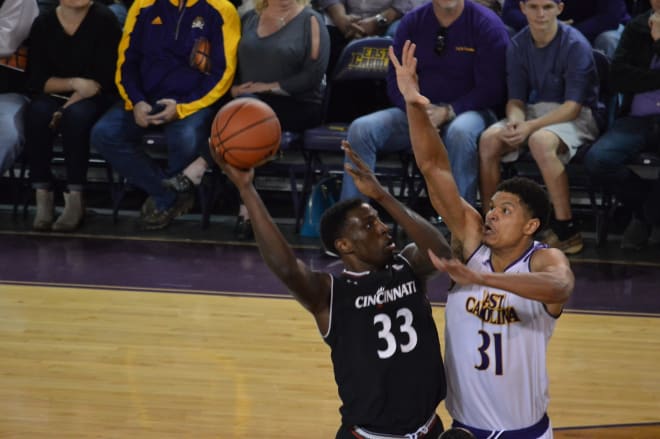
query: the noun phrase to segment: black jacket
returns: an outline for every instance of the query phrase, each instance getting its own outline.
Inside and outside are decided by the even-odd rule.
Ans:
[[[627,114],[634,94],[647,91],[660,89],[660,70],[651,70],[650,65],[654,55],[660,56],[660,41],[654,42],[651,37],[648,21],[652,10],[636,17],[627,24],[622,35],[612,61],[610,78],[612,91],[625,94],[622,109],[623,114]]]

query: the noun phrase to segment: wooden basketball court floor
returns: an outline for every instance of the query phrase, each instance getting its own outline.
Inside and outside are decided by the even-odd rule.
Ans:
[[[0,427],[0,438],[333,438],[339,423],[339,404],[328,351],[309,316],[265,268],[255,247],[228,242],[152,239],[125,237],[36,235],[29,233],[0,232]],[[558,324],[549,348],[550,414],[557,438],[660,438],[660,263],[593,258],[572,259],[577,281],[576,290]],[[439,331],[443,332],[446,279],[440,276],[431,283],[430,294]],[[296,252],[316,268],[338,270],[337,261],[320,258],[316,247],[300,246]],[[442,404],[437,410],[446,426],[451,421]]]

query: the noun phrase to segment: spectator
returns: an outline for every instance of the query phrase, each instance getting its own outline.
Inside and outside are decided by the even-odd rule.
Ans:
[[[576,28],[590,41],[594,48],[603,52],[611,59],[618,43],[623,27],[630,18],[626,5],[625,0],[565,0],[559,18],[563,22]],[[527,25],[527,21],[521,10],[520,0],[505,0],[503,5],[502,18],[505,24],[517,32]]]
[[[435,0],[406,14],[402,19],[393,44],[395,53],[400,54],[404,41],[410,40],[417,44],[418,71],[421,90],[430,100],[427,111],[432,122],[440,131],[447,148],[460,192],[468,202],[475,204],[478,179],[478,167],[477,140],[486,127],[496,121],[495,111],[503,105],[505,97],[505,54],[509,39],[501,20],[492,10],[468,0]],[[388,95],[396,106],[358,118],[349,126],[348,140],[352,147],[364,160],[370,168],[374,169],[378,152],[391,152],[411,149],[404,101],[396,86],[394,69],[390,68],[388,76]],[[341,200],[359,195],[350,174],[344,173]]]
[[[322,17],[308,6],[309,0],[257,0],[254,10],[248,11],[242,20],[242,33],[238,51],[239,69],[235,84],[231,89],[232,97],[238,97],[248,95],[254,95],[268,104],[274,109],[284,130],[293,131],[300,131],[319,124],[321,120],[321,106],[323,95],[323,78],[327,65],[330,48],[328,34],[322,23]]]
[[[320,14],[309,7],[308,0],[268,0],[257,0],[254,10],[249,11],[242,17],[242,34],[238,49],[238,72],[235,84],[230,90],[233,97],[252,96],[262,100],[272,107],[285,131],[300,131],[321,124],[323,89],[323,77],[327,66],[329,49],[329,39]],[[199,184],[208,163],[212,163],[206,146],[201,157],[183,171],[184,177],[178,176],[179,183],[187,178],[187,182],[175,186],[182,187]],[[238,239],[247,239],[252,236],[249,217],[245,208],[241,204],[235,230]]]
[[[611,83],[614,91],[623,94],[622,114],[588,151],[584,159],[586,169],[594,179],[612,189],[628,212],[632,212],[632,219],[623,233],[622,244],[623,248],[640,248],[645,246],[652,232],[653,243],[660,243],[660,215],[658,211],[658,197],[660,193],[657,180],[655,189],[625,165],[643,150],[656,150],[660,140],[660,0],[651,0],[652,9],[636,17],[626,26],[611,66]]]
[[[484,213],[490,210],[490,200],[500,180],[500,161],[506,156],[508,161],[516,159],[522,147],[527,145],[539,167],[554,207],[553,232],[547,238],[547,243],[569,254],[577,253],[583,249],[582,237],[573,222],[570,201],[568,177],[564,166],[575,154],[579,146],[594,140],[599,135],[595,115],[598,110],[598,77],[591,46],[583,35],[572,27],[558,21],[563,3],[553,0],[522,0],[521,9],[530,24],[514,37],[507,51],[507,78],[509,99],[506,108],[506,118],[487,129],[482,136],[479,144],[480,164],[480,187]]]
[[[194,194],[190,190],[178,193],[167,186],[164,181],[182,171],[202,151],[208,150],[207,140],[219,100],[229,91],[236,70],[236,51],[240,35],[240,24],[236,8],[226,0],[186,2],[174,2],[167,0],[137,0],[129,10],[120,46],[116,80],[123,102],[113,107],[101,118],[92,131],[92,144],[108,161],[117,172],[149,195],[141,210],[139,227],[144,230],[162,229],[168,226],[174,218],[188,211],[193,206]],[[167,170],[163,169],[141,150],[142,136],[153,129],[161,129],[165,136],[168,157]]]
[[[25,147],[33,187],[36,191],[36,213],[33,225],[34,230],[70,231],[77,228],[83,219],[84,211],[83,189],[86,183],[90,147],[89,136],[92,126],[117,97],[112,78],[121,31],[115,17],[105,5],[87,0],[60,0],[60,5],[35,20],[30,37],[30,53],[28,61],[28,88],[34,95],[26,111],[25,124]],[[53,224],[54,182],[51,167],[54,139],[60,134],[65,158],[67,189],[64,195],[65,203],[63,212]]]
[[[24,139],[23,114],[28,101],[25,91],[25,76],[20,65],[13,66],[14,62],[8,58],[15,54],[28,35],[33,22],[38,14],[37,3],[33,0],[3,0],[0,7],[0,58],[9,65],[0,65],[0,133],[0,176],[13,165],[14,161],[22,151]]]

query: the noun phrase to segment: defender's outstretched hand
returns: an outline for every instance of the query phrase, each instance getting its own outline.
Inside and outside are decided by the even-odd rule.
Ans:
[[[442,272],[446,272],[451,278],[455,282],[460,285],[477,284],[482,284],[483,280],[482,276],[468,267],[457,259],[452,259],[438,258],[434,252],[429,249],[428,252],[429,257],[436,269]]]
[[[366,196],[377,201],[380,199],[385,192],[385,190],[379,182],[372,171],[363,161],[356,152],[352,150],[349,143],[345,139],[342,143],[342,148],[350,159],[354,164],[354,167],[349,163],[344,164],[345,171],[349,173],[359,191]]]
[[[224,161],[222,157],[217,154],[209,139],[209,145],[211,157],[219,166],[225,174],[239,190],[244,187],[252,184],[254,177],[254,169],[242,170],[237,168]]]
[[[389,57],[391,62],[395,69],[398,88],[402,95],[406,103],[425,106],[430,103],[429,99],[422,95],[420,91],[416,69],[417,67],[417,58],[414,56],[416,45],[409,40],[406,40],[402,49],[401,64],[397,59],[392,45],[389,48]]]

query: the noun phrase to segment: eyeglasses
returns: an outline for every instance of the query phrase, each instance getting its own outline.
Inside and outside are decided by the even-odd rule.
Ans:
[[[434,51],[437,55],[441,55],[445,47],[446,43],[447,28],[444,27],[440,27],[437,33],[436,32],[434,47]]]

